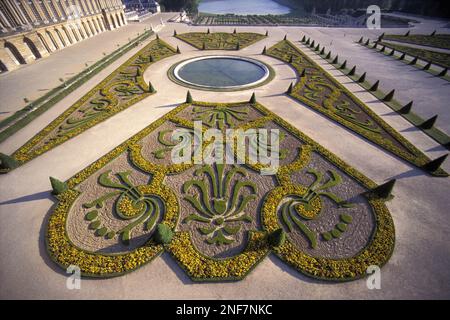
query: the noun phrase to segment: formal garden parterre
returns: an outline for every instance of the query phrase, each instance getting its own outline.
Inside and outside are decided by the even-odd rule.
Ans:
[[[57,195],[58,202],[53,209],[47,225],[46,240],[48,251],[52,259],[64,268],[77,264],[84,276],[101,277],[117,276],[134,270],[149,262],[166,249],[194,281],[240,280],[271,252],[300,272],[312,277],[336,281],[349,281],[364,276],[368,265],[385,265],[391,254],[396,240],[393,221],[383,199],[369,196],[367,192],[376,187],[374,183],[286,122],[256,102],[221,104],[195,102],[182,104],[67,181],[67,188]],[[173,163],[171,156],[176,141],[170,139],[172,131],[182,127],[194,135],[194,120],[203,119],[202,135],[208,128],[215,128],[225,134],[226,129],[278,129],[281,141],[279,150],[280,168],[273,176],[259,174],[265,164],[246,161],[241,164],[223,164],[216,162],[211,164]],[[212,140],[204,139],[204,146],[210,145]],[[263,147],[271,150],[270,142]]]
[[[237,32],[236,29],[233,33],[219,32],[211,32],[208,28],[207,32],[191,32],[182,34],[178,34],[174,30],[174,35],[176,38],[181,40],[200,50],[239,50],[249,46],[263,39],[268,35],[248,32]]]
[[[422,168],[431,161],[428,157],[390,126],[361,101],[292,43],[285,39],[272,47],[264,50],[267,55],[277,58],[292,65],[298,74],[298,82],[288,89],[288,94],[292,97],[337,122],[352,131],[373,142],[386,150],[415,165]],[[436,176],[449,176],[444,170],[439,168],[429,173]]]

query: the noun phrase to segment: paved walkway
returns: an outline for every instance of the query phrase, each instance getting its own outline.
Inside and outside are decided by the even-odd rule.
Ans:
[[[296,75],[289,66],[271,58],[260,55],[263,47],[275,44],[287,33],[289,39],[300,40],[302,34],[307,33],[322,41],[332,38],[339,48],[351,55],[358,51],[347,36],[343,37],[344,30],[298,28],[269,28],[270,37],[240,51],[239,55],[248,56],[270,63],[277,73],[275,79],[265,86],[255,89],[258,101],[375,181],[381,183],[392,178],[398,178],[394,199],[387,204],[395,221],[397,241],[394,255],[382,271],[382,290],[368,290],[364,280],[340,284],[330,284],[312,280],[301,275],[272,256],[264,260],[245,280],[234,283],[195,284],[191,282],[171,258],[166,254],[139,270],[121,277],[105,280],[82,280],[81,290],[66,290],[66,275],[50,261],[44,247],[43,235],[53,202],[50,196],[48,177],[53,176],[65,180],[184,101],[187,89],[170,81],[166,74],[168,67],[183,59],[205,54],[172,37],[174,27],[180,33],[192,30],[207,30],[176,24],[168,24],[160,33],[161,38],[175,46],[179,46],[183,54],[171,57],[152,65],[144,74],[146,81],[151,80],[158,93],[144,100],[14,171],[0,177],[0,250],[2,257],[0,264],[0,298],[55,298],[62,299],[81,298],[88,299],[111,298],[185,298],[272,299],[283,298],[298,299],[321,298],[350,299],[397,298],[449,298],[450,286],[450,223],[448,218],[450,179],[429,177],[421,171],[366,141],[307,107],[283,94]],[[373,97],[313,53],[301,46],[297,41],[297,45],[319,63],[407,138],[433,158],[445,153],[436,143],[407,122]],[[12,137],[0,145],[2,152],[12,152],[69,106],[98,81],[98,76]],[[222,94],[191,90],[195,100],[228,102],[248,100],[253,90]],[[419,81],[423,75],[413,72],[411,81],[429,89],[427,84]],[[244,27],[237,29],[264,33],[266,28]],[[211,31],[233,31],[233,27],[210,27]],[[436,88],[435,94],[445,97],[445,93]],[[450,171],[450,161],[443,167]],[[371,54],[362,54],[367,60]],[[356,30],[351,37],[356,38]],[[326,36],[326,30],[332,35]]]

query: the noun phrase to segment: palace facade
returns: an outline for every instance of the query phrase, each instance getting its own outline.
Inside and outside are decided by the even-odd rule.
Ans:
[[[53,52],[64,48],[108,30],[113,30],[127,24],[124,12],[124,6],[121,0],[0,0],[0,73],[16,69],[21,65],[31,63],[36,60],[47,56]]]

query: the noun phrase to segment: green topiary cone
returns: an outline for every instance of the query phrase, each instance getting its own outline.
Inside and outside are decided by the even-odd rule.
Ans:
[[[153,237],[154,241],[159,244],[169,244],[172,239],[174,235],[174,233],[171,228],[164,224],[158,224],[154,232]]]
[[[446,159],[448,156],[448,154],[447,154],[429,162],[423,166],[421,167],[425,170],[429,172],[433,172],[437,171]]]
[[[193,99],[191,94],[189,90],[187,93],[186,99],[186,103],[193,103]]]
[[[0,169],[6,169],[11,170],[16,168],[19,166],[19,162],[12,157],[2,153],[0,153]]]
[[[279,247],[283,245],[285,243],[286,239],[286,234],[284,230],[280,228],[279,228],[268,235],[268,241],[271,246],[275,247]]]
[[[50,180],[52,188],[52,194],[54,195],[58,195],[62,193],[67,190],[68,190],[68,187],[66,183],[59,180],[55,178],[51,177],[50,176]]]
[[[393,188],[397,180],[393,179],[367,192],[370,195],[380,199],[389,200],[393,198],[392,193]]]

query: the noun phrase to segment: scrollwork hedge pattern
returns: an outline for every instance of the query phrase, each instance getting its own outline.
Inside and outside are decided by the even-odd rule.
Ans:
[[[48,221],[46,236],[47,249],[51,258],[64,269],[73,264],[79,266],[83,276],[100,277],[118,276],[145,265],[166,249],[193,281],[241,280],[271,252],[300,272],[317,279],[346,281],[364,277],[368,265],[384,266],[393,251],[395,236],[393,221],[388,210],[382,201],[367,198],[359,193],[376,187],[374,183],[289,124],[259,104],[242,103],[220,104],[195,102],[179,106],[68,180],[68,190],[57,196],[58,201]],[[269,179],[275,186],[261,194],[262,184],[256,182],[261,164],[171,164],[170,153],[155,154],[145,148],[146,144],[161,145],[159,132],[180,127],[194,129],[193,121],[199,109],[220,110],[225,108],[232,110],[248,110],[249,117],[238,123],[224,123],[223,132],[232,125],[240,129],[277,127],[284,135],[282,143],[289,144],[289,154],[281,159],[279,170]],[[353,210],[355,206],[374,223],[365,236],[363,245],[349,255],[331,258],[322,252],[328,248],[341,245],[343,241],[351,241],[359,228],[365,228]],[[76,231],[88,236],[94,229],[96,234],[90,238],[112,245],[120,244],[122,249],[114,254],[84,249],[75,243],[71,237]],[[175,232],[169,243],[161,245],[152,240],[156,222],[164,224]],[[218,257],[208,251],[209,247],[219,248],[233,245],[237,240],[242,244],[231,256]],[[279,247],[271,247],[267,236],[280,228],[287,232],[287,241]],[[113,230],[101,219],[104,212],[121,223],[122,228]],[[77,216],[85,217],[80,228],[71,229],[71,224]],[[171,178],[187,174],[191,179],[182,178],[179,187],[174,187]],[[145,238],[145,242],[136,247],[136,235]],[[201,249],[194,240],[199,238],[204,239]],[[359,197],[364,206],[352,201],[354,196]],[[137,176],[145,177],[146,183],[138,183]],[[309,243],[307,247],[301,246],[302,241]],[[358,193],[349,195],[346,190]],[[202,130],[208,129],[209,125],[205,124]],[[204,141],[206,147],[212,141]],[[90,191],[99,189],[95,195]],[[124,169],[124,157],[127,161]]]

